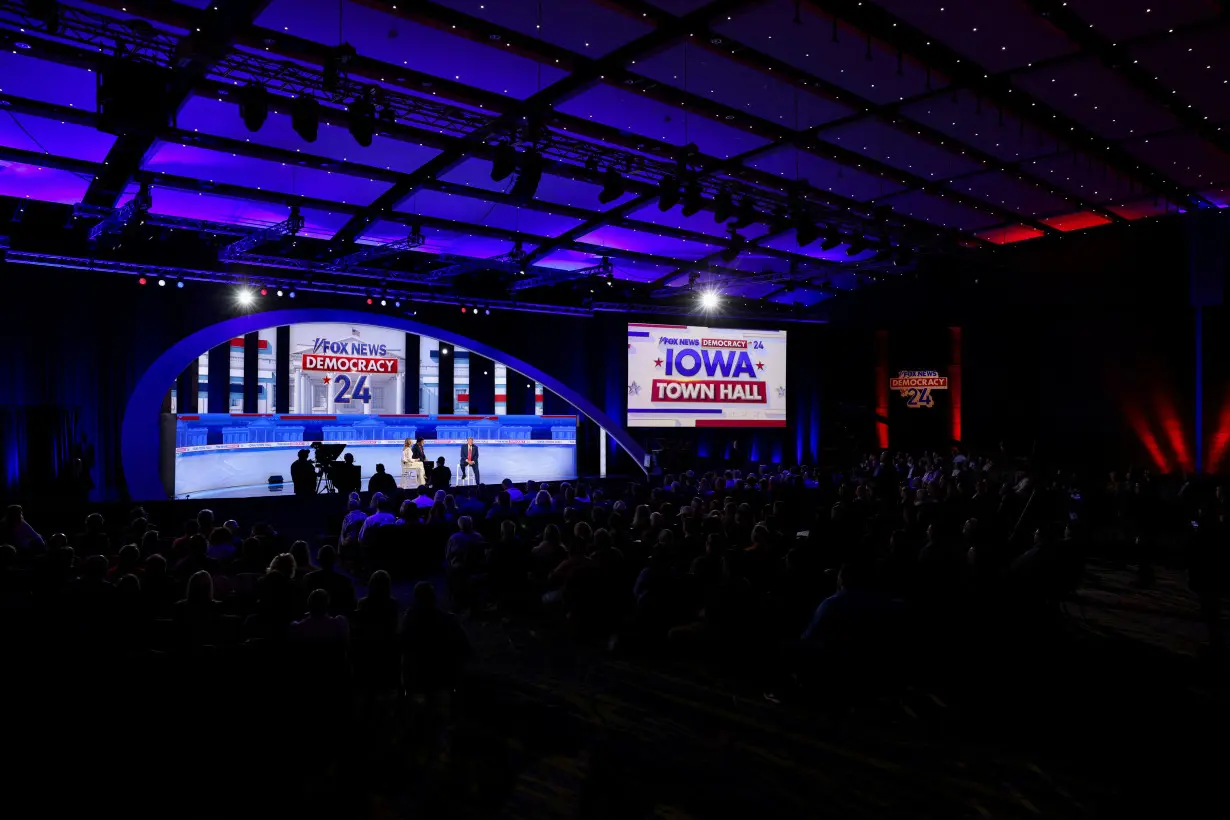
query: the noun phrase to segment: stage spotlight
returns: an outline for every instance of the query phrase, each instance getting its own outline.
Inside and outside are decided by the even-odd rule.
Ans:
[[[604,171],[603,180],[603,188],[598,197],[600,203],[607,204],[623,196],[626,192],[625,182],[622,176],[612,167]]]
[[[387,306],[387,300],[383,299],[382,299],[380,303],[382,307]]]
[[[707,311],[715,310],[720,304],[720,298],[717,292],[712,290],[707,290],[702,292],[700,300],[702,308]]]
[[[161,287],[165,287],[166,285],[166,280],[161,278],[158,281],[158,286]]]
[[[296,295],[294,291],[293,290],[288,293],[288,297],[291,299],[294,299]]]
[[[180,289],[184,288],[184,280],[182,279],[178,279],[176,283],[176,287]]]
[[[292,126],[295,132],[303,139],[308,142],[313,142],[317,139],[319,124],[319,105],[313,96],[304,94],[295,98],[292,104]]]
[[[501,181],[513,174],[517,167],[518,154],[514,146],[510,143],[504,143],[495,147],[490,178],[494,181]]]
[[[259,292],[261,296],[266,296],[269,294],[268,293],[267,289],[262,287]]]
[[[236,299],[239,305],[244,307],[249,306],[253,303],[254,299],[252,292],[245,289],[240,289],[236,295]]]
[[[276,291],[276,296],[281,298],[284,294],[284,292],[280,289]]]
[[[366,299],[366,304],[370,306],[371,305],[373,305],[373,299],[369,297],[369,298]]]
[[[661,179],[658,185],[658,206],[661,212],[667,212],[679,202],[680,194],[678,180],[672,175],[667,175]]]
[[[461,309],[461,313],[465,314],[466,312],[467,314],[467,308],[464,306],[462,306]]]
[[[239,90],[239,112],[246,128],[251,132],[257,132],[267,120],[269,109],[268,93],[264,87],[258,83],[250,82]]]
[[[533,151],[529,151],[522,154],[519,170],[514,184],[510,193],[515,199],[528,200],[533,198],[540,184],[543,172],[543,161],[541,155]]]
[[[485,311],[485,315],[490,315],[490,309],[486,309]]]
[[[829,234],[820,245],[820,249],[824,251],[832,250],[842,244],[843,240],[840,234]]]
[[[400,301],[395,301],[394,306],[396,308],[400,308]]]
[[[736,213],[737,219],[733,226],[737,229],[746,228],[757,221],[759,217],[755,208],[755,202],[748,197],[744,197],[739,203]]]
[[[726,222],[731,216],[733,209],[733,197],[727,189],[720,189],[714,200],[714,222],[720,223]]]
[[[683,216],[690,217],[696,214],[702,209],[704,202],[702,191],[700,184],[693,180],[687,183],[684,190],[682,200],[683,204],[682,211]]]
[[[144,277],[140,277],[138,280],[138,284],[142,286],[146,285],[148,280]]]
[[[348,130],[361,147],[368,147],[372,144],[375,125],[375,109],[373,103],[365,98],[360,98],[350,105],[347,111]]]

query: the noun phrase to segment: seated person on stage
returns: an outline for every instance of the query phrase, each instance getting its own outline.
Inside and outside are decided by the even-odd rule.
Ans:
[[[291,470],[291,476],[294,489],[296,495],[311,495],[316,493],[317,479],[314,466],[308,459],[310,454],[309,449],[300,449],[298,453],[298,460],[292,463]]]
[[[372,493],[381,492],[390,496],[394,494],[397,488],[393,476],[385,472],[385,466],[382,464],[377,464],[375,473],[369,479],[368,491]]]
[[[475,485],[481,483],[479,468],[479,448],[474,443],[473,437],[468,437],[466,442],[460,449],[461,479],[465,480],[467,473],[467,468],[473,471]]]
[[[432,488],[437,490],[446,489],[450,486],[452,474],[450,469],[446,465],[445,457],[439,457],[436,462],[436,466],[431,472],[431,484]]]
[[[426,484],[427,472],[425,463],[426,459],[424,447],[424,438],[420,436],[412,443],[410,439],[406,439],[403,446],[402,459],[402,489],[410,489],[409,478],[413,474],[416,480],[416,486],[422,486]]]

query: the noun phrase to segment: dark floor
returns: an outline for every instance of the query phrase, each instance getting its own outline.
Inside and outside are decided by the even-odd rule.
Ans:
[[[484,616],[463,619],[477,652],[469,679],[450,704],[350,705],[326,686],[309,691],[271,676],[178,690],[183,678],[170,677],[158,714],[132,714],[88,694],[40,699],[22,687],[49,685],[6,669],[14,695],[5,704],[5,726],[27,718],[24,699],[53,706],[38,718],[58,732],[33,744],[5,741],[4,754],[22,770],[0,793],[8,795],[5,817],[47,817],[48,799],[70,796],[86,805],[144,815],[130,794],[157,788],[154,817],[499,818],[933,818],[1154,816],[1180,818],[1210,815],[1220,779],[1227,701],[1224,679],[1199,657],[1203,630],[1181,575],[1162,569],[1152,589],[1138,589],[1126,569],[1094,567],[1078,602],[1057,618],[1047,638],[1006,656],[974,657],[954,679],[919,682],[862,703],[849,714],[836,716],[797,694],[771,704],[750,670],[577,646],[554,627]],[[241,704],[222,716],[194,700],[219,684],[241,691]],[[53,675],[81,691],[99,683],[85,667]],[[81,768],[108,766],[100,784],[84,785]],[[159,733],[131,734],[134,721],[169,724]],[[181,741],[192,757],[167,750],[166,737]]]
[[[384,785],[373,783],[389,816],[418,817],[630,818],[787,817],[1097,817],[1154,808],[1170,816],[1184,816],[1183,805],[1199,806],[1213,780],[1200,774],[1217,762],[1227,698],[1222,681],[1197,659],[1203,630],[1180,574],[1161,571],[1153,589],[1136,589],[1133,574],[1104,567],[1091,570],[1089,587],[1056,624],[1053,642],[1007,663],[998,661],[981,669],[982,679],[906,688],[837,718],[801,698],[774,705],[738,671],[664,659],[624,660],[599,648],[581,649],[558,635],[498,621],[466,620],[478,657],[471,681],[441,734],[401,733]]]

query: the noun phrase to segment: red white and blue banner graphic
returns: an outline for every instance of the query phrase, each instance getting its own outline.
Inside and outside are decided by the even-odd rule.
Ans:
[[[653,324],[628,324],[628,427],[786,427],[786,332]]]

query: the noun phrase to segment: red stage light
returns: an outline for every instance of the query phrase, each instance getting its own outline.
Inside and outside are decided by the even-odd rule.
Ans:
[[[366,302],[368,305],[372,305],[373,304],[373,300],[372,298],[368,298],[366,301]]]
[[[260,295],[262,296],[266,296],[268,292],[266,288],[262,288],[260,291]]]
[[[148,280],[144,277],[140,277],[138,280],[138,284],[142,286],[146,285]]]
[[[467,312],[467,308],[463,306],[462,308],[461,306],[461,311],[462,313],[466,313]]]

